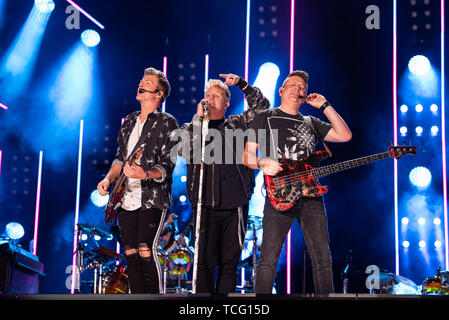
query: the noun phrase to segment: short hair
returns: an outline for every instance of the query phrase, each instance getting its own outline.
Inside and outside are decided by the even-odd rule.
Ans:
[[[216,87],[220,88],[224,91],[226,99],[226,101],[229,101],[231,95],[227,85],[220,80],[214,79],[210,79],[206,85],[206,86],[205,90],[207,91],[208,89],[212,87]]]
[[[161,71],[151,67],[150,68],[146,68],[144,71],[144,76],[150,75],[154,75],[157,76],[158,80],[158,84],[157,89],[163,92],[163,96],[160,103],[164,102],[169,95],[171,90],[171,87],[167,78],[165,74]]]
[[[291,77],[296,76],[300,77],[304,80],[306,85],[308,84],[308,82],[309,76],[307,72],[300,70],[296,70],[292,72],[287,76],[282,85],[283,88],[287,80]]]

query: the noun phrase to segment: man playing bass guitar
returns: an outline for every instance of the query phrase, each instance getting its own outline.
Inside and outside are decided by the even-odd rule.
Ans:
[[[331,142],[347,142],[352,138],[352,134],[345,122],[336,111],[326,100],[322,95],[316,93],[307,95],[308,76],[306,72],[297,70],[289,74],[280,88],[281,107],[269,109],[257,115],[250,127],[258,134],[254,140],[249,139],[245,147],[243,163],[253,169],[261,169],[266,177],[272,177],[284,170],[280,159],[302,161],[312,155],[315,145],[320,139]],[[333,292],[333,280],[331,255],[329,247],[329,241],[327,219],[323,198],[319,193],[309,197],[301,197],[289,208],[275,208],[269,199],[267,190],[263,221],[263,235],[260,258],[256,276],[256,293],[271,293],[275,276],[277,263],[287,234],[296,218],[301,226],[308,251],[311,257],[315,290],[316,294],[328,294]],[[322,110],[329,123],[314,117],[304,117],[299,110],[304,101],[315,108]],[[266,150],[271,150],[275,153],[265,157]],[[263,156],[258,157],[258,149]],[[259,133],[264,131],[265,135]]]

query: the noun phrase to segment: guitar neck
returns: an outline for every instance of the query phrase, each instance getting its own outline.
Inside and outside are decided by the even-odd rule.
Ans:
[[[342,162],[335,164],[330,165],[316,168],[311,170],[314,177],[317,178],[332,174],[333,173],[349,169],[355,167],[364,165],[373,162],[390,157],[392,155],[388,152],[383,152],[385,153],[381,153],[373,155],[355,159]]]

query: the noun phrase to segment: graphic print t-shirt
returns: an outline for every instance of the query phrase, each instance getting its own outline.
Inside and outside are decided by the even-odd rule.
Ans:
[[[311,121],[308,123],[303,115],[291,115],[284,112],[277,108],[273,108],[260,113],[253,121],[250,127],[256,133],[254,138],[249,137],[249,141],[258,143],[263,157],[269,157],[275,159],[283,158],[300,161],[305,159],[312,153],[319,138],[317,134],[324,139],[328,132],[333,127],[328,123],[323,121],[315,117],[310,116]],[[315,130],[311,127],[314,126]]]

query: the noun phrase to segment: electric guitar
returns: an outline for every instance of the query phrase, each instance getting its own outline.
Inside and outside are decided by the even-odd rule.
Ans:
[[[316,151],[306,159],[301,161],[282,159],[279,162],[284,169],[275,176],[271,176],[265,175],[265,184],[270,202],[277,211],[285,211],[291,208],[300,197],[316,197],[325,194],[328,190],[328,186],[321,186],[316,179],[330,174],[366,164],[379,160],[391,157],[398,159],[406,154],[416,154],[417,148],[413,146],[392,146],[385,152],[322,167],[319,167],[319,162],[328,157],[328,153],[324,150]]]
[[[115,218],[122,203],[122,199],[124,192],[125,188],[124,187],[124,183],[127,178],[123,171],[123,166],[119,177],[115,179],[112,183],[113,187],[110,193],[108,203],[105,208],[105,222],[109,223],[113,222]],[[129,161],[131,166],[134,165],[137,160],[141,157],[143,150],[143,146],[139,147],[141,148],[136,149],[130,158],[131,160]]]

